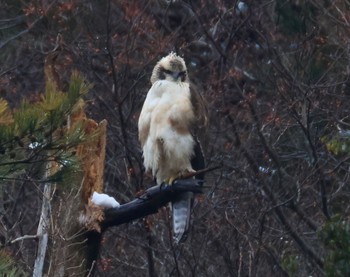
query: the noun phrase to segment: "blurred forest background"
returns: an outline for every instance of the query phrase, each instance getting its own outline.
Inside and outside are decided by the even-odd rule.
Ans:
[[[172,245],[170,223],[166,209],[148,218],[108,229],[103,235],[95,276],[350,276],[350,235],[349,231],[350,199],[349,177],[350,157],[350,2],[342,0],[268,0],[254,1],[196,0],[190,1],[140,0],[0,0],[0,126],[6,125],[6,104],[15,111],[35,104],[37,114],[48,98],[42,96],[45,91],[45,68],[51,68],[59,90],[70,91],[71,74],[76,69],[90,86],[85,88],[84,98],[88,115],[97,121],[108,120],[107,147],[103,190],[122,203],[130,202],[138,192],[151,184],[151,180],[144,175],[141,150],[137,138],[137,119],[150,84],[151,72],[157,60],[174,50],[185,59],[191,79],[208,103],[211,119],[204,149],[208,166],[221,165],[220,169],[207,174],[204,193],[198,197],[194,205],[192,230],[186,243],[179,246]],[[0,266],[7,263],[16,277],[32,273],[38,244],[35,239],[14,240],[23,236],[36,234],[42,207],[43,193],[42,170],[38,169],[37,151],[33,143],[40,144],[38,137],[46,131],[44,127],[28,140],[28,133],[14,134],[12,138],[1,136],[0,155]],[[68,189],[73,181],[66,177],[57,180],[56,187]],[[14,162],[16,154],[36,156],[22,164]],[[64,237],[64,230],[53,230],[48,237]],[[56,126],[66,125],[62,117]],[[52,265],[48,256],[46,270]],[[58,148],[62,157],[66,149]]]

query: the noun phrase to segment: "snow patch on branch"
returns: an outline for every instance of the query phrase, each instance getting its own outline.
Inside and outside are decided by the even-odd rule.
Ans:
[[[106,194],[102,194],[95,192],[94,192],[91,199],[91,202],[95,205],[106,209],[111,208],[115,208],[120,206],[119,202],[115,200],[116,199]]]

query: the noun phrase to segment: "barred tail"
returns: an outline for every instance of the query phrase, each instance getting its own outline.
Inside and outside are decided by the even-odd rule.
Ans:
[[[190,225],[191,211],[192,201],[194,194],[191,192],[187,192],[180,194],[177,199],[175,199],[172,203],[172,208],[173,228],[174,238],[177,243],[183,242],[186,240]]]

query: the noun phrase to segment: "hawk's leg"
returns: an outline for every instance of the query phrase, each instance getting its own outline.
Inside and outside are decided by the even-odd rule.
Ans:
[[[166,180],[165,181],[166,184],[172,185],[175,180],[178,179],[178,176],[173,176],[171,177]]]
[[[167,184],[171,185],[173,184],[175,180],[180,179],[181,179],[185,176],[190,173],[192,173],[196,172],[195,170],[191,169],[187,169],[183,171],[178,173],[177,175],[173,176],[172,176],[169,178],[163,181]]]

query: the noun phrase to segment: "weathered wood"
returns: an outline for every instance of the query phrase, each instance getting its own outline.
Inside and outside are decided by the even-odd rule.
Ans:
[[[50,223],[50,201],[52,186],[52,184],[45,184],[44,188],[42,206],[41,214],[37,232],[38,239],[38,248],[37,255],[35,261],[33,273],[33,277],[39,277],[43,276],[44,265],[47,249],[49,233]]]
[[[81,110],[76,111],[71,117],[72,125],[84,122],[84,131],[87,136],[95,136],[95,138],[78,146],[76,152],[81,162],[83,172],[82,193],[82,202],[88,205],[88,201],[94,191],[101,193],[103,191],[104,175],[104,167],[106,148],[107,126],[107,121],[103,120],[98,125],[94,120],[86,118],[83,108],[85,107],[81,107]]]
[[[51,227],[51,219],[50,221],[52,205],[51,200],[53,193],[53,189],[54,183],[45,183],[43,191],[42,206],[40,218],[37,231],[38,243],[38,247],[37,254],[34,265],[33,273],[33,277],[39,277],[43,276],[44,272],[44,268],[46,256],[47,256],[49,239],[49,232]],[[45,176],[47,179],[55,173],[56,173],[58,168],[58,163],[49,161],[46,165]]]
[[[74,150],[81,163],[81,171],[76,173],[77,180],[69,186],[57,188],[52,206],[53,218],[52,235],[51,240],[49,276],[87,276],[88,272],[92,273],[97,257],[101,234],[95,230],[88,230],[81,225],[79,218],[86,206],[88,206],[91,195],[94,191],[103,192],[103,176],[105,157],[107,121],[103,120],[99,124],[92,120],[87,118],[84,111],[84,102],[80,101],[76,106],[73,112],[68,119],[68,128],[72,128],[77,124],[81,124],[84,128],[84,133],[89,139],[77,147]]]

